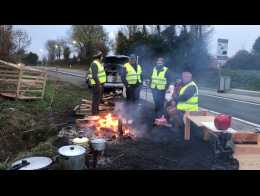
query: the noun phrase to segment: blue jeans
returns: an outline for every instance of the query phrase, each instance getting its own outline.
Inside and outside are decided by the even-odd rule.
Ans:
[[[164,108],[165,92],[167,91],[163,90],[152,89],[152,91],[155,107],[156,117],[161,117],[164,113]]]

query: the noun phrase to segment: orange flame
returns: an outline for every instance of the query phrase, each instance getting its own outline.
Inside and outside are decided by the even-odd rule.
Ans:
[[[119,124],[119,118],[114,116],[110,113],[109,113],[104,117],[102,119],[102,117],[97,121],[96,128],[96,135],[101,137],[107,134],[111,136],[111,137],[113,136],[117,138],[118,138],[120,133],[119,132],[118,126]],[[132,128],[129,127],[127,121],[125,122],[123,120],[123,124],[126,123],[128,125],[124,126],[123,127],[123,136],[126,136],[135,137],[135,135]]]

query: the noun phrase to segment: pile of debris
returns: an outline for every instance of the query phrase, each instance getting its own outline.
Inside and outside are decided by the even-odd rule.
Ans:
[[[114,94],[104,95],[102,99],[101,103],[99,106],[99,111],[101,111],[101,113],[105,111],[112,111],[114,108],[115,104],[115,100],[121,97],[122,96],[122,92],[120,91],[116,91]],[[83,116],[89,115],[91,114],[92,102],[92,101],[86,99],[82,99],[80,104],[76,106],[75,105],[74,111],[76,115]]]

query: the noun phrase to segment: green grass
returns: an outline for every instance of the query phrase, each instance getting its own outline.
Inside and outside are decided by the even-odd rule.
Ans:
[[[227,70],[223,70],[223,75],[230,76],[231,78],[231,87],[234,88],[238,88],[250,90],[260,90],[260,71],[258,70],[233,70],[225,69]]]
[[[86,98],[90,95],[86,90],[84,87],[80,88],[71,84],[67,83],[58,83],[56,87],[56,83],[52,81],[48,81],[46,85],[46,87],[44,99],[40,100],[25,101],[23,100],[8,100],[1,98],[0,106],[0,110],[3,110],[5,108],[14,108],[21,111],[29,113],[34,114],[53,111],[54,112],[63,112],[79,103],[82,98]],[[56,88],[56,93],[55,90],[55,86]],[[52,101],[53,98],[53,103]]]

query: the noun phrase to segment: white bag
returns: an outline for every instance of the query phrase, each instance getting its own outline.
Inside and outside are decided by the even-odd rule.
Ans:
[[[165,94],[165,97],[166,101],[170,101],[172,98],[174,91],[174,85],[170,85]]]

